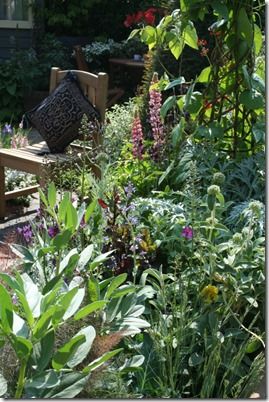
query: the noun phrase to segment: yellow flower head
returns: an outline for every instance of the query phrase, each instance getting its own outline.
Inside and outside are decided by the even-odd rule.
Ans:
[[[202,298],[203,298],[205,303],[212,303],[216,301],[218,297],[218,289],[216,286],[210,285],[206,285],[202,290],[200,294]]]

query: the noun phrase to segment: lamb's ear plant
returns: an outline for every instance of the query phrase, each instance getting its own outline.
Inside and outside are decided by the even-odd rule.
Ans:
[[[79,320],[84,316],[79,309],[84,297],[85,289],[72,284],[67,288],[61,279],[48,291],[40,291],[37,286],[25,272],[21,276],[18,272],[14,278],[6,274],[1,274],[1,279],[14,293],[13,301],[5,286],[0,285],[1,306],[0,311],[0,323],[1,349],[5,347],[5,343],[9,343],[14,351],[19,363],[19,369],[15,393],[12,395],[12,390],[8,391],[9,395],[18,399],[23,397],[38,398],[71,398],[79,394],[85,385],[91,372],[121,351],[121,349],[109,351],[79,371],[77,367],[85,358],[88,354],[96,335],[95,328],[90,325],[83,327],[70,339],[58,348],[56,344],[56,332],[64,324],[73,320]],[[3,396],[8,388],[7,382],[1,374],[0,392]],[[92,313],[101,306],[92,306],[87,311]]]

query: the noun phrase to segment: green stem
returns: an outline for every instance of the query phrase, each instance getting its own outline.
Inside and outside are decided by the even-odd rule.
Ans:
[[[136,278],[138,269],[137,264],[137,259],[135,247],[135,236],[132,225],[129,222],[132,239],[133,245],[134,245],[133,250],[133,260],[134,264],[133,273],[133,283],[135,286],[136,282]]]
[[[44,255],[43,257],[43,261],[42,268],[44,276],[45,281],[46,285],[48,281],[46,273],[46,256]]]
[[[264,348],[265,348],[265,344],[262,338],[258,335],[243,325],[243,324],[238,318],[235,313],[234,313],[230,307],[228,307],[229,309],[229,311],[234,319],[236,320],[240,327],[246,331],[248,333],[258,340],[259,340],[263,347]],[[223,298],[225,303],[227,306],[227,302],[224,296]]]
[[[213,241],[212,240],[212,237],[215,224],[215,204],[214,207],[211,212],[211,225],[209,235],[209,242]]]
[[[59,251],[58,255],[56,257],[56,276],[60,275],[59,274],[60,264],[61,256],[61,252]]]
[[[27,365],[27,361],[25,360],[26,361],[22,361],[21,368],[20,366],[18,381],[15,395],[15,399],[21,399],[22,394],[24,386],[25,378],[26,369]]]
[[[214,203],[214,206],[211,212],[211,225],[209,234],[209,238],[210,246],[212,242],[213,232],[215,224],[215,216],[216,212],[215,210],[216,206]],[[214,270],[215,263],[214,259],[212,255],[212,253],[210,253],[209,259],[211,274],[211,276],[213,276],[215,269]]]

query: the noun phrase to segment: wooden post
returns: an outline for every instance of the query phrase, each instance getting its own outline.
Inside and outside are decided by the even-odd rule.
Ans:
[[[96,107],[100,114],[101,120],[101,126],[103,126],[105,122],[105,116],[107,100],[108,86],[108,75],[105,73],[99,73],[98,76],[98,82],[96,90]],[[103,140],[99,132],[98,134],[94,135],[94,139],[96,146],[98,146],[102,144]]]
[[[108,83],[108,75],[105,73],[99,73],[98,76],[98,83],[96,95],[96,106],[101,116],[101,122],[104,124],[107,99]]]
[[[6,213],[6,209],[5,190],[5,168],[2,166],[0,166],[0,219],[2,219],[5,217]]]
[[[61,70],[57,67],[52,67],[51,69],[50,80],[49,93],[50,93],[56,88],[57,84],[57,75],[58,71],[59,71]]]

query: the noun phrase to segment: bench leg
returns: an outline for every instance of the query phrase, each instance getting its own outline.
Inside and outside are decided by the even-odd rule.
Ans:
[[[2,219],[5,217],[6,213],[6,209],[5,190],[5,168],[2,166],[0,166],[0,219]]]

